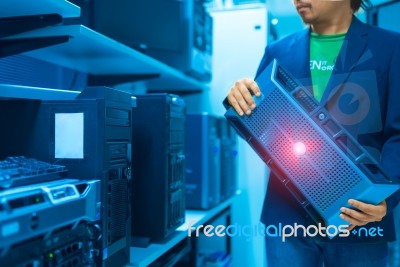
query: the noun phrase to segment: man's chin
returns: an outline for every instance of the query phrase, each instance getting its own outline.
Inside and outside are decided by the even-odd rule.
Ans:
[[[312,20],[313,22],[312,18],[301,16],[301,18],[304,24],[308,25],[312,24]]]

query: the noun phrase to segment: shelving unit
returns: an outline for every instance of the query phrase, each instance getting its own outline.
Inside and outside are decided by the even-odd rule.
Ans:
[[[38,1],[26,0],[2,0],[0,3],[0,18],[11,17],[30,16],[34,15],[53,14],[58,14],[65,18],[79,17],[81,14],[80,7],[77,6],[65,0],[42,0]]]
[[[215,207],[209,210],[187,210],[185,217],[185,223],[178,228],[173,236],[164,243],[156,244],[158,243],[152,243],[148,248],[131,247],[131,263],[125,267],[142,267],[147,266],[155,261],[160,257],[166,253],[180,242],[187,238],[188,238],[188,233],[189,223],[193,227],[206,224],[209,221],[215,218],[219,214],[225,210],[229,210],[233,202],[233,197],[221,203]]]
[[[64,18],[79,17],[81,13],[81,11],[79,7],[67,1],[63,0],[54,1],[50,0],[42,0],[39,4],[37,1],[21,0],[12,1],[6,0],[0,2],[0,38],[14,35],[40,28],[46,27],[52,25],[60,24]],[[59,36],[55,37],[24,38],[16,40],[9,39],[9,40],[0,39],[0,58],[22,53],[31,50],[49,46],[61,43],[68,41],[69,37],[67,36]]]
[[[42,0],[38,1],[22,0],[6,0],[0,2],[0,58],[18,54],[24,55],[60,66],[88,74],[89,85],[115,85],[121,83],[134,82],[139,81],[150,92],[167,92],[183,94],[200,92],[206,89],[207,85],[167,65],[82,25],[61,25],[62,18],[80,17],[80,8],[65,0]],[[194,222],[194,226],[202,224],[217,216],[222,211],[230,210],[232,200],[227,200],[211,210],[205,211],[186,211],[186,221],[166,243],[158,244],[152,244],[147,248],[141,248],[131,247],[131,266],[146,266],[155,261],[172,249],[187,241],[188,222]],[[0,100],[17,99],[47,100],[73,100],[81,92],[15,85],[0,84]]]
[[[0,84],[0,99],[9,99],[16,98],[23,99],[46,100],[70,100],[74,99],[78,96],[80,92],[74,91],[61,90],[35,87],[23,86],[14,85]]]
[[[23,54],[55,64],[82,72],[90,74],[91,80],[97,80],[103,76],[107,76],[108,85],[140,80],[146,80],[147,86],[150,91],[198,92],[204,89],[205,85],[198,81],[169,66],[139,52],[114,40],[92,30],[82,25],[71,25],[67,26],[60,26],[46,27],[6,37],[2,40],[14,41],[30,39],[47,38],[56,38],[69,37],[69,41],[62,43],[26,52]]]

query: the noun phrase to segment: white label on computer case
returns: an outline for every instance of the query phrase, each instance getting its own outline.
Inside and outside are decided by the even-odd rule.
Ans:
[[[55,113],[55,158],[60,159],[84,159],[84,113]]]

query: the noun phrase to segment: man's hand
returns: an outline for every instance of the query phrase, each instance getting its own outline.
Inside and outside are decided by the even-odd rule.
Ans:
[[[260,97],[260,90],[257,84],[253,80],[244,78],[235,83],[228,93],[227,98],[230,105],[235,109],[237,113],[241,116],[245,113],[250,116],[252,110],[256,107],[255,103],[252,97],[252,93],[253,94]]]
[[[340,217],[345,220],[351,224],[348,229],[350,231],[356,226],[361,226],[371,222],[376,222],[381,221],[384,216],[385,216],[387,212],[387,208],[386,201],[384,201],[376,205],[367,204],[356,200],[351,199],[347,202],[358,210],[355,210],[343,207],[341,208],[341,212]]]

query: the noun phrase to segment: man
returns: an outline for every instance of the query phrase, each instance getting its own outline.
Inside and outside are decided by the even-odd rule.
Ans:
[[[362,23],[353,14],[364,4],[363,0],[293,0],[297,11],[309,28],[287,37],[268,46],[257,71],[256,78],[275,57],[281,65],[309,88],[321,105],[326,106],[341,123],[380,161],[383,168],[393,177],[400,177],[400,110],[398,106],[400,102],[400,35]],[[283,242],[279,238],[267,237],[266,242],[268,266],[300,266],[309,267],[318,266],[385,267],[387,260],[387,242],[393,241],[395,237],[392,211],[399,201],[400,194],[396,193],[378,205],[372,205],[352,199],[348,202],[354,209],[342,208],[340,216],[350,224],[349,231],[358,226],[374,227],[382,230],[382,235],[342,237],[331,240],[325,238],[292,237]],[[261,219],[265,225],[294,224],[311,225],[312,221],[275,176],[271,173]],[[255,106],[252,95],[260,96],[259,86],[252,79],[241,79],[230,89],[225,104],[229,104],[241,115],[250,115]],[[338,92],[341,97],[352,92],[357,99],[356,116],[350,116],[352,112],[339,112],[337,106],[343,104],[341,98],[331,97]],[[347,108],[354,106],[351,97]],[[344,113],[344,121],[340,118]]]

